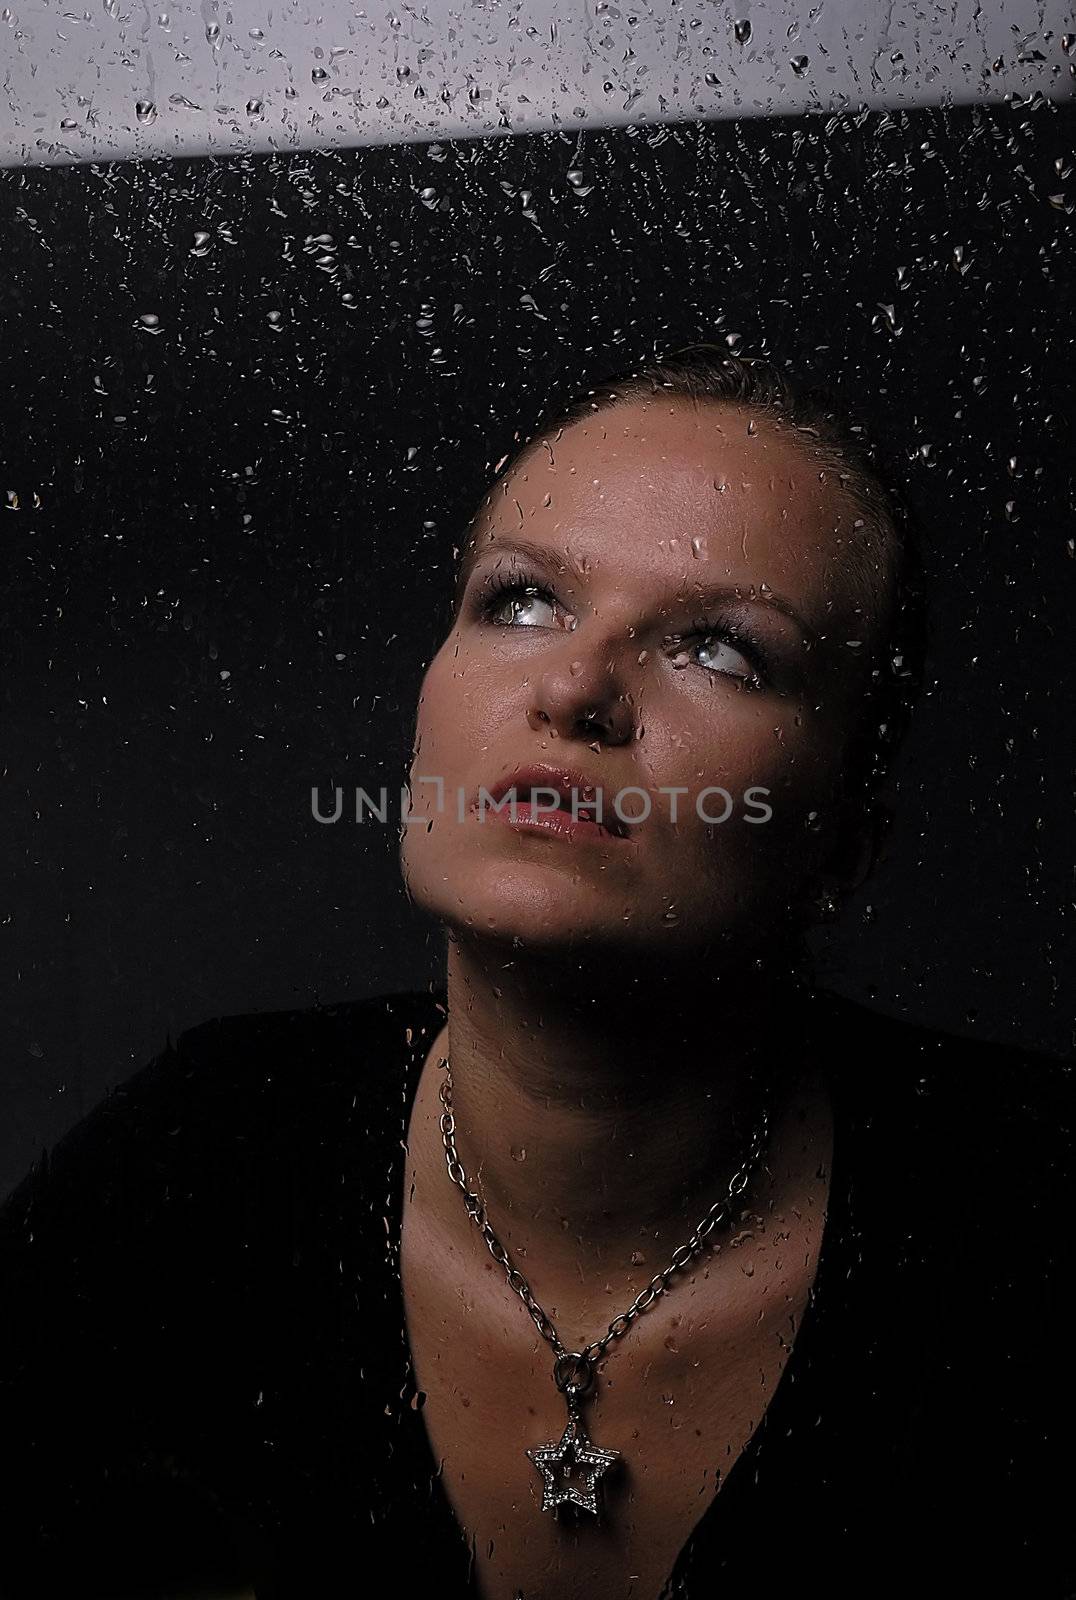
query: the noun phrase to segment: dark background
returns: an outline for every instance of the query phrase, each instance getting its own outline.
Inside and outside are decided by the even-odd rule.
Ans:
[[[825,982],[886,1011],[964,1033],[1068,1053],[1074,992],[1062,944],[1071,921],[1073,537],[1073,111],[1038,98],[1022,105],[581,131],[320,153],[0,172],[4,738],[0,1192],[101,1096],[186,1027],[219,1013],[295,1006],[426,984],[442,970],[442,935],[406,901],[398,876],[396,828],[312,821],[312,785],[399,789],[406,774],[419,683],[444,622],[458,534],[498,460],[555,396],[673,346],[702,338],[775,359],[831,391],[873,434],[924,526],[933,622],[926,694],[898,771],[899,811],[887,862],[817,949]]]

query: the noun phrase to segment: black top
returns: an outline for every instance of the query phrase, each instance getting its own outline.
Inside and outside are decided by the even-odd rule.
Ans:
[[[409,1366],[398,1266],[405,1132],[418,1071],[444,1016],[445,994],[394,994],[336,1007],[214,1020],[192,1030],[108,1099],[35,1168],[2,1210],[0,1593],[7,1600],[57,1595],[141,1599],[254,1587],[259,1600],[363,1593],[374,1568],[405,1595],[470,1596],[470,1555],[438,1475]],[[970,1593],[1062,1598],[1074,1592],[1061,1530],[1068,1521],[1067,1470],[1054,1464],[1067,1410],[1069,1358],[1058,1304],[1068,1269],[1068,1069],[1057,1063],[920,1029],[820,994],[796,1023],[796,1046],[820,1049],[831,1079],[836,1126],[829,1210],[812,1298],[773,1400],[677,1562],[668,1596],[789,1595],[806,1582],[825,1596]]]

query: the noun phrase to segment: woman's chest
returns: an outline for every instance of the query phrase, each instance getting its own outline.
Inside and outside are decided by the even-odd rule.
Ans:
[[[409,1343],[427,1436],[452,1511],[473,1547],[479,1587],[486,1600],[561,1600],[566,1593],[656,1600],[697,1524],[710,1508],[757,1428],[785,1371],[815,1273],[819,1230],[811,1217],[787,1215],[730,1236],[721,1252],[702,1259],[606,1350],[594,1388],[581,1407],[582,1424],[597,1450],[616,1452],[616,1461],[595,1480],[584,1456],[560,1450],[569,1412],[553,1378],[553,1354],[494,1262],[478,1263],[477,1271],[404,1223],[402,1271]],[[621,1307],[612,1304],[595,1314],[594,1338],[599,1336]],[[570,1502],[587,1499],[593,1485],[598,1515]],[[573,1489],[566,1505],[543,1509]]]

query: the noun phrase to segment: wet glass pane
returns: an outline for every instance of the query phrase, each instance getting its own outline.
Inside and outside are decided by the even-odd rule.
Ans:
[[[1049,1598],[1072,1587],[1056,1528],[1065,1371],[1057,1356],[1070,1141],[1072,410],[1073,34],[1046,17],[894,15],[883,35],[815,14],[591,11],[586,24],[514,12],[376,19],[354,12],[324,35],[251,11],[125,15],[109,3],[100,16],[4,11],[12,99],[0,172],[5,906],[0,1147],[5,1325],[0,1358],[13,1532],[0,1592],[142,1596],[330,1593],[386,1562],[403,1593],[696,1596],[736,1582],[781,1595],[810,1568],[833,1596],[933,1578],[938,1593],[1005,1582]],[[522,822],[471,804],[515,777]],[[594,787],[635,796],[594,823]]]

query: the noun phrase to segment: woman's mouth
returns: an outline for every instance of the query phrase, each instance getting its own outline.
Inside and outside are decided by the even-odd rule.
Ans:
[[[487,816],[498,825],[511,827],[521,832],[540,834],[572,842],[603,842],[620,844],[626,842],[626,835],[586,814],[586,808],[581,805],[577,807],[575,816],[563,802],[555,809],[550,805],[548,796],[539,801],[534,801],[528,797],[520,798],[501,807],[482,808],[479,819],[484,821]]]

